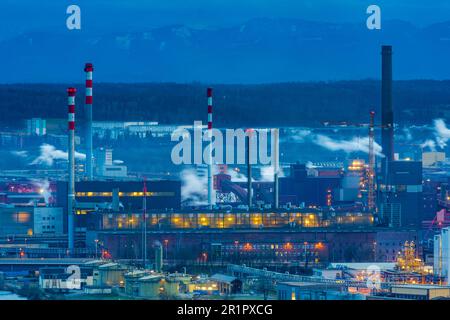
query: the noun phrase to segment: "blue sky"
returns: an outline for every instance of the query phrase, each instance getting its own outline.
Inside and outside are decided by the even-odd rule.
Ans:
[[[65,10],[69,4],[78,4],[82,9],[82,17],[85,26],[96,32],[105,33],[109,31],[123,31],[136,30],[171,24],[187,24],[193,26],[219,26],[237,24],[252,18],[263,17],[284,17],[333,22],[345,22],[364,23],[366,17],[365,10],[369,4],[378,4],[382,9],[383,20],[398,19],[408,21],[420,26],[450,20],[450,1],[446,0],[294,0],[69,0],[0,0],[0,39],[25,32],[63,28],[65,23]]]

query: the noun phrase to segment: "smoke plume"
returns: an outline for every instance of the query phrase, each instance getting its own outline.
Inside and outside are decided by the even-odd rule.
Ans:
[[[195,169],[184,169],[180,174],[182,184],[181,193],[181,197],[183,202],[188,202],[192,205],[207,205],[207,175],[201,176],[198,175]]]
[[[361,151],[359,152],[369,153],[369,137],[360,138],[354,137],[350,140],[335,140],[329,137],[324,135],[319,134],[314,137],[313,142],[322,147],[332,151],[343,151],[347,153],[356,152]],[[374,151],[377,156],[384,157],[382,153],[382,147],[374,141]]]
[[[435,133],[436,141],[440,148],[444,148],[447,144],[447,143],[450,138],[450,129],[448,129],[446,124],[444,120],[442,119],[437,119],[435,120],[434,121],[434,129]]]
[[[32,165],[41,164],[49,166],[52,166],[55,160],[68,160],[68,153],[57,149],[52,145],[48,144],[43,144],[40,148],[40,155],[35,159],[31,162]],[[86,157],[86,155],[78,152],[75,152],[75,158],[78,159],[84,160]]]

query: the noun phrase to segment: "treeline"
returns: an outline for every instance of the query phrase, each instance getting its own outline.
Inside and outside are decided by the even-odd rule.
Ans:
[[[368,111],[374,109],[380,117],[380,82],[373,80],[356,81],[263,84],[259,85],[214,85],[214,118],[215,126],[227,126],[231,127],[276,125],[281,126],[314,125],[324,121],[349,121],[368,122]],[[157,121],[164,124],[188,124],[196,120],[206,121],[206,85],[197,83],[187,84],[164,83],[136,84],[95,83],[94,88],[94,120],[140,121]],[[65,118],[67,110],[66,84],[13,84],[0,86],[0,121],[4,123],[35,117],[50,118]],[[396,122],[406,124],[410,123],[415,124],[429,123],[433,118],[450,116],[450,81],[416,80],[418,81],[394,81],[394,109]],[[77,84],[77,118],[83,117],[84,91],[83,85]]]

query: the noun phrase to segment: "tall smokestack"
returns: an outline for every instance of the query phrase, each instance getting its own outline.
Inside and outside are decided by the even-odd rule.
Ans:
[[[279,172],[279,129],[273,129],[273,138],[274,138],[272,142],[273,146],[272,151],[273,149],[272,157],[273,155],[274,167],[274,208],[277,209],[279,208],[279,186],[278,182]]]
[[[76,88],[67,88],[68,98],[68,169],[69,173],[68,190],[68,249],[69,255],[72,255],[74,251],[74,245],[75,241],[74,237],[75,233],[74,218],[75,187],[75,163],[74,159],[75,149],[75,102]]]
[[[93,144],[92,121],[93,117],[92,115],[93,93],[93,73],[94,69],[92,63],[86,63],[84,70],[86,73],[86,95],[85,99],[86,117],[86,150],[87,148],[86,157],[86,176],[88,180],[93,180]]]
[[[210,143],[210,146],[208,156],[208,203],[209,209],[213,210],[213,205],[215,204],[213,192],[213,170],[212,147],[212,88],[207,88],[207,93],[208,115],[208,132],[207,132]]]
[[[382,151],[385,156],[384,161],[384,171],[385,179],[387,179],[388,168],[389,162],[394,160],[394,132],[392,98],[392,46],[382,46],[382,112],[381,116],[382,120]]]
[[[249,209],[251,209],[253,205],[252,202],[253,198],[252,179],[252,165],[251,160],[252,162],[251,153],[251,141],[253,133],[253,129],[247,129],[246,139],[247,141],[246,155],[247,167],[247,177],[248,175],[247,188],[248,192],[247,194],[248,198],[247,201]]]

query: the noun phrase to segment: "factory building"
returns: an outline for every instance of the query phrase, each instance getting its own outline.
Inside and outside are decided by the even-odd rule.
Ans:
[[[340,169],[317,171],[316,175],[308,175],[308,171],[305,164],[297,164],[291,165],[290,176],[288,177],[279,179],[280,191],[280,203],[285,204],[289,202],[294,205],[300,206],[302,203],[308,206],[328,206],[332,204],[332,200],[331,197],[333,192],[341,187],[342,173]]]
[[[417,231],[380,229],[376,228],[352,228],[345,230],[333,228],[312,228],[290,229],[283,228],[259,229],[215,229],[203,228],[187,230],[181,230],[161,228],[154,230],[148,230],[147,237],[148,258],[153,260],[154,254],[151,244],[158,241],[162,244],[163,253],[166,260],[180,259],[180,261],[193,260],[208,262],[213,261],[231,261],[242,263],[250,262],[255,265],[267,266],[267,262],[282,261],[301,261],[311,265],[328,261],[351,261],[360,262],[365,261],[392,262],[396,261],[397,253],[405,241],[418,241]],[[114,259],[142,259],[142,229],[113,229],[109,230],[88,231],[87,240],[88,244],[94,245],[94,239],[99,239]]]
[[[180,287],[179,282],[174,279],[167,277],[161,274],[149,273],[142,271],[135,271],[125,274],[125,293],[129,296],[146,299],[159,299],[164,296],[169,297],[176,297],[179,293],[179,289]]]
[[[47,134],[47,126],[46,121],[45,119],[37,118],[27,119],[27,133],[28,135],[39,136],[43,136]]]
[[[433,255],[434,259],[433,262],[434,268],[434,272],[435,276],[444,279],[445,283],[449,283],[450,273],[450,227],[442,229],[440,233],[434,236],[434,249]]]
[[[448,286],[417,284],[413,285],[410,284],[406,285],[392,285],[388,293],[379,293],[375,295],[367,297],[367,300],[436,300],[443,299],[448,300],[450,297],[450,287]]]
[[[433,168],[434,167],[438,167],[438,165],[446,160],[446,156],[445,152],[423,152],[422,155],[422,159],[423,167],[429,167]]]
[[[106,286],[119,286],[124,287],[124,274],[128,271],[128,267],[117,263],[108,263],[94,266],[93,273],[93,280],[92,284],[95,286],[105,287]]]
[[[380,192],[379,203],[380,213],[384,223],[392,227],[418,227],[422,221],[423,211],[423,197],[422,174],[422,162],[414,161],[393,161],[388,164],[389,169],[387,178],[388,184],[380,184]]]
[[[19,235],[19,236],[46,235],[61,235],[63,232],[63,219],[62,208],[54,207],[15,206],[0,206],[0,237],[5,237]]]
[[[278,300],[363,300],[363,296],[359,294],[354,294],[346,292],[343,292],[338,284],[307,282],[279,282],[276,286]]]
[[[96,175],[99,177],[118,178],[127,178],[127,168],[122,161],[118,160],[113,160],[113,150],[108,148],[99,148],[95,150]]]
[[[280,229],[323,228],[339,228],[346,229],[368,227],[372,227],[374,219],[372,214],[359,211],[337,210],[332,211],[315,208],[306,208],[287,210],[235,210],[231,211],[223,210],[205,211],[181,210],[169,212],[165,210],[147,210],[146,226],[149,231],[163,229],[175,230],[192,229]],[[112,212],[108,210],[100,210],[88,215],[88,223],[91,228],[97,230],[140,230],[143,226],[143,214],[138,210]]]
[[[33,207],[26,207],[4,206],[0,206],[0,237],[5,237],[15,235],[22,235],[33,234]]]
[[[64,221],[63,208],[59,207],[35,207],[33,211],[33,217],[34,227],[33,234],[38,235],[62,235],[64,231],[63,227]]]
[[[120,208],[124,210],[142,210],[144,193],[143,191],[144,185],[142,181],[113,181],[105,180],[103,181],[82,181],[76,182],[75,187],[76,192],[75,197],[77,205],[82,208],[94,209],[100,207],[106,203],[113,204],[113,194],[116,189]],[[160,180],[155,181],[147,181],[146,205],[148,210],[157,209],[179,209],[181,204],[181,181]],[[66,208],[67,182],[57,182],[57,205]]]
[[[117,212],[121,211],[132,212],[142,212],[144,200],[144,193],[143,188],[145,184],[141,181],[108,181],[79,181],[75,183],[75,213],[74,226],[77,232],[84,232],[87,226],[89,215],[99,210],[111,212]],[[169,211],[179,209],[181,205],[181,181],[160,180],[155,181],[148,181],[145,201],[147,210],[153,210],[157,209]],[[68,213],[67,190],[68,185],[66,181],[57,182],[56,202],[57,206],[63,208],[64,216],[67,217]],[[66,217],[64,220],[64,233],[69,229]]]

